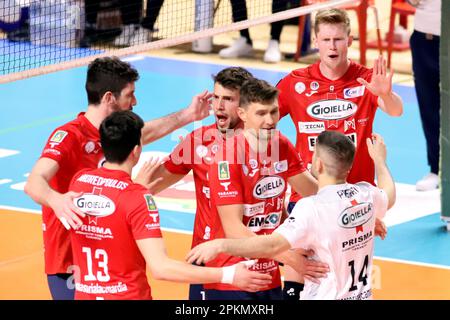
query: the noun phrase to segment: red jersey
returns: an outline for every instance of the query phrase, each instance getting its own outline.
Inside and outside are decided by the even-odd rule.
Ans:
[[[75,173],[84,168],[97,168],[103,157],[98,129],[94,127],[84,115],[84,113],[80,113],[76,119],[54,130],[47,142],[43,150],[41,157],[49,158],[57,161],[59,167],[58,171],[49,183],[51,188],[60,193],[66,193],[70,182]],[[59,220],[50,207],[42,206],[45,265],[46,274],[71,273],[70,268],[73,264],[72,259],[72,252],[70,244],[70,234]]]
[[[279,99],[280,113],[281,118],[289,113],[296,127],[296,148],[309,168],[311,162],[316,138],[323,130],[335,130],[344,133],[355,143],[356,149],[354,163],[347,180],[350,184],[365,181],[374,184],[374,164],[368,153],[366,142],[366,138],[371,137],[374,118],[378,105],[376,96],[355,80],[359,77],[371,82],[372,70],[352,61],[347,71],[340,79],[332,81],[323,76],[319,68],[320,61],[308,67],[295,70],[281,80],[277,86],[280,91]],[[290,201],[296,202],[301,197],[293,191]]]
[[[192,248],[203,242],[210,240],[213,236],[219,222],[216,222],[217,216],[211,214],[210,193],[210,189],[208,175],[208,171],[216,153],[225,140],[218,130],[215,123],[195,130],[186,136],[182,142],[178,145],[169,156],[169,159],[163,164],[170,173],[186,175],[192,170],[194,179],[196,195],[196,210],[192,243]]]
[[[74,199],[74,204],[87,215],[82,219],[83,225],[76,230],[71,230],[72,245],[74,262],[80,272],[75,272],[75,299],[151,299],[151,291],[146,275],[146,263],[137,245],[136,240],[162,237],[160,227],[158,210],[152,197],[143,186],[133,183],[130,176],[124,171],[101,168],[83,170],[75,175],[70,186],[70,191],[83,192],[81,197]]]
[[[252,151],[243,133],[227,140],[226,153],[220,150],[216,156],[215,163],[211,165],[209,172],[212,204],[215,213],[218,217],[217,206],[236,204],[240,204],[244,207],[243,224],[257,235],[270,234],[280,225],[285,195],[289,177],[302,173],[306,170],[296,150],[289,140],[278,132],[271,140],[266,152],[259,153]],[[272,283],[267,289],[272,289],[281,286],[280,272],[276,261],[269,259],[258,259],[257,263],[250,269],[272,274]],[[231,265],[246,259],[222,254],[215,259],[209,262],[207,266],[221,267]],[[204,284],[204,288],[220,290],[241,290],[228,284],[216,284],[208,285]],[[222,227],[217,236],[225,237]]]

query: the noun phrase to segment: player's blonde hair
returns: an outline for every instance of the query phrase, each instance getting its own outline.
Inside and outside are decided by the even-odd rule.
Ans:
[[[316,35],[318,34],[320,25],[323,24],[343,24],[349,36],[351,28],[350,25],[350,20],[348,15],[346,11],[341,9],[332,8],[332,9],[319,10],[315,17],[314,30]]]

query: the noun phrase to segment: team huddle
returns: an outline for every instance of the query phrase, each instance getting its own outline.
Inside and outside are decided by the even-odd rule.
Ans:
[[[395,201],[395,186],[386,164],[386,148],[382,137],[371,130],[377,108],[393,116],[402,115],[402,100],[392,90],[392,73],[387,73],[384,58],[378,58],[370,69],[349,60],[346,52],[351,43],[349,19],[345,11],[332,9],[317,12],[315,24],[316,45],[319,49],[320,61],[292,72],[281,80],[275,87],[240,67],[225,68],[213,77],[214,91],[198,94],[186,109],[159,119],[144,122],[132,109],[137,103],[134,93],[138,72],[127,63],[113,57],[96,59],[88,67],[86,86],[89,105],[76,119],[54,130],[27,181],[25,191],[43,207],[43,228],[45,252],[45,270],[53,299],[152,299],[152,294],[146,274],[147,266],[155,279],[191,283],[189,298],[193,300],[324,299],[371,299],[371,276],[374,236],[386,237],[386,229],[381,219]],[[153,196],[179,181],[192,170],[196,193],[196,210],[191,250],[184,261],[177,261],[167,256],[160,228],[160,216]],[[186,136],[165,160],[150,159],[133,180],[130,173],[139,160],[143,146],[193,121],[205,118],[212,107],[216,122],[195,130]],[[295,147],[277,128],[278,120],[289,114],[296,127],[297,134]],[[289,184],[292,190],[291,199],[285,199]],[[281,280],[280,265],[284,268],[284,285]]]

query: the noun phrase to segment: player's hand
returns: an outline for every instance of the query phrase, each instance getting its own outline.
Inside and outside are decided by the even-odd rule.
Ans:
[[[384,140],[381,135],[374,133],[372,135],[372,139],[369,138],[368,137],[366,141],[368,149],[369,154],[372,159],[375,163],[384,163],[386,162],[387,152],[386,146],[384,142]]]
[[[260,291],[266,289],[272,282],[272,278],[270,274],[247,270],[252,266],[243,262],[235,265],[236,270],[234,276],[232,285],[240,288],[245,291],[254,292]]]
[[[190,250],[185,259],[188,263],[192,264],[194,263],[198,265],[204,264],[213,259],[219,254],[223,252],[222,249],[223,239],[216,239],[214,240],[208,241],[200,244]]]
[[[191,103],[187,109],[189,119],[192,121],[196,121],[201,120],[209,116],[212,102],[211,98],[212,98],[213,94],[208,92],[207,90],[202,93],[195,96],[193,98]]]
[[[154,174],[159,167],[163,162],[157,157],[150,157],[148,161],[145,162],[134,179],[133,182],[143,185],[145,188],[149,189],[150,193],[153,193],[152,189],[164,178],[159,178],[155,179]]]
[[[316,283],[320,283],[320,278],[326,278],[327,274],[330,270],[328,264],[313,260],[311,258],[315,253],[311,250],[307,250],[298,249],[294,250],[289,250],[297,256],[295,263],[288,263],[291,267],[306,279],[312,282]]]
[[[382,98],[387,95],[389,95],[392,91],[392,81],[393,73],[392,69],[388,75],[387,72],[386,61],[381,54],[374,62],[373,72],[370,84],[365,80],[361,78],[358,78],[357,81],[362,84],[373,94]]]
[[[81,210],[74,205],[74,199],[79,197],[84,193],[80,192],[78,193],[71,191],[64,194],[55,193],[48,202],[50,206],[53,210],[58,218],[67,230],[70,230],[70,228],[77,229],[83,224],[79,216],[83,217],[87,216]]]
[[[379,236],[382,240],[384,240],[387,234],[387,228],[385,224],[381,219],[377,218],[376,217],[375,224],[375,236]]]

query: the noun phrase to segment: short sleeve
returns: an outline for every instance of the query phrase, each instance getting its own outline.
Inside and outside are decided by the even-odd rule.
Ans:
[[[183,141],[176,146],[169,156],[167,161],[164,162],[164,166],[170,173],[175,174],[181,174],[186,175],[192,169],[192,165],[194,162],[193,137],[191,132],[183,140]]]
[[[217,205],[242,204],[243,202],[243,188],[241,176],[242,169],[242,165],[230,163],[229,161],[215,161],[210,167],[209,171],[210,185],[210,192],[212,201]]]
[[[376,218],[382,219],[385,215],[388,209],[388,199],[387,195],[385,191],[379,188],[371,186],[374,204]]]
[[[309,248],[313,244],[314,232],[312,221],[313,213],[313,206],[309,199],[305,198],[298,201],[290,215],[274,232],[281,234],[290,244],[292,248]]]
[[[130,226],[134,239],[137,240],[149,238],[158,238],[163,237],[160,228],[160,219],[158,210],[155,202],[151,194],[143,192],[133,192],[133,197],[127,200],[131,204],[133,204],[133,208],[127,216],[127,220]]]
[[[286,138],[287,146],[287,153],[288,165],[288,169],[287,173],[288,177],[294,176],[298,174],[302,173],[307,170],[306,169],[305,165],[298,152],[295,148],[293,144],[287,139]]]
[[[71,157],[76,154],[77,148],[79,148],[80,144],[79,140],[76,134],[72,131],[66,130],[63,128],[57,128],[51,135],[47,141],[40,158],[49,158],[54,160],[59,163],[65,161]]]
[[[281,79],[278,83],[276,87],[277,87],[279,91],[278,102],[279,106],[280,118],[284,117],[285,116],[290,113],[290,107],[288,102],[290,93],[289,94],[290,75],[288,75]]]

